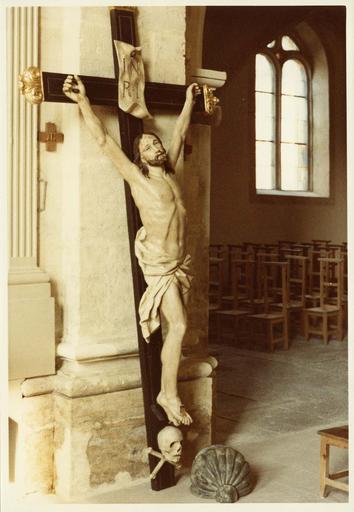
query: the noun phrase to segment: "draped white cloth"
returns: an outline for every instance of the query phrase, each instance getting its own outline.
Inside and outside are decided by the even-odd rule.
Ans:
[[[168,254],[162,252],[161,249],[146,240],[146,235],[145,228],[141,227],[137,233],[135,241],[135,253],[138,259],[139,264],[143,272],[145,280],[148,285],[140,301],[139,310],[140,324],[144,338],[148,343],[150,335],[160,326],[160,321],[159,308],[163,297],[168,288],[173,282],[177,284],[180,290],[181,294],[187,293],[191,286],[192,277],[190,273],[190,268],[191,256],[187,255],[179,260],[171,258]]]

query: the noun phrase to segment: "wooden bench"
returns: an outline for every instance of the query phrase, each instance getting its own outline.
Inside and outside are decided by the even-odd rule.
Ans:
[[[321,497],[326,497],[326,487],[333,487],[349,493],[349,485],[343,482],[339,482],[338,479],[344,477],[349,476],[349,470],[340,471],[332,474],[329,473],[330,453],[330,446],[348,449],[348,425],[321,430],[317,433],[321,436],[320,449],[320,489]]]

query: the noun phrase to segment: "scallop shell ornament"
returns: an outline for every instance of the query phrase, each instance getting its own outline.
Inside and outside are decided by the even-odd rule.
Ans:
[[[192,484],[190,488],[191,492],[200,497],[214,499],[218,502],[223,503],[234,503],[241,497],[251,492],[253,485],[249,464],[245,460],[243,455],[233,448],[222,445],[212,445],[199,451],[194,460],[191,471],[191,480]]]

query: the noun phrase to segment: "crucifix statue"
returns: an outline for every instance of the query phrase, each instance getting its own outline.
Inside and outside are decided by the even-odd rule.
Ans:
[[[212,94],[212,89],[205,85],[201,86],[203,94],[195,83],[188,86],[174,84],[145,82],[145,104],[150,111],[154,109],[180,113],[171,145],[167,153],[157,135],[143,133],[143,121],[117,105],[117,89],[120,95],[127,93],[127,84],[121,82],[121,68],[125,71],[117,56],[116,47],[118,41],[133,45],[137,51],[134,18],[135,8],[110,7],[110,15],[115,78],[81,75],[75,79],[72,75],[41,71],[31,66],[20,77],[21,90],[30,103],[37,104],[41,102],[77,103],[90,130],[103,150],[115,163],[124,180],[135,305],[137,310],[138,338],[147,442],[153,449],[157,449],[157,435],[166,424],[166,417],[174,425],[189,425],[193,419],[183,406],[177,392],[177,374],[182,341],[186,325],[186,304],[190,285],[189,260],[185,247],[185,211],[180,190],[175,180],[174,167],[183,147],[183,143],[193,112],[205,121],[205,115],[212,113],[218,100]],[[117,106],[121,142],[120,147],[106,132],[105,128],[91,109],[91,105]],[[175,484],[173,465],[168,464],[163,466],[151,483],[153,490],[160,490]],[[165,317],[168,333],[163,344],[159,320],[159,311]],[[149,456],[150,471],[155,467],[154,458]]]
[[[64,82],[63,90],[67,97],[77,103],[89,130],[103,152],[112,160],[120,174],[129,185],[143,225],[138,231],[135,240],[135,252],[144,275],[147,287],[140,301],[139,310],[140,324],[144,339],[148,342],[151,335],[160,325],[160,313],[166,321],[166,333],[161,352],[161,388],[156,400],[164,410],[170,423],[176,426],[181,424],[188,425],[192,422],[192,418],[185,409],[178,395],[177,380],[183,338],[186,331],[186,307],[191,280],[189,267],[190,257],[186,252],[186,213],[181,190],[175,177],[174,169],[181,152],[189,125],[196,95],[200,93],[200,88],[195,82],[187,88],[185,103],[176,123],[168,153],[155,133],[141,133],[134,139],[134,163],[127,157],[120,147],[107,132],[103,124],[92,110],[83,82],[78,76],[69,75]]]

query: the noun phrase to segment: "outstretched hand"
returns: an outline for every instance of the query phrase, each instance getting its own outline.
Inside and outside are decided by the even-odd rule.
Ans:
[[[196,100],[196,96],[201,94],[202,92],[202,90],[198,83],[193,83],[189,85],[186,91],[186,100],[188,100],[194,103]]]
[[[68,75],[63,85],[63,91],[65,95],[75,102],[78,103],[83,100],[86,96],[86,92],[85,87],[83,83],[80,78],[76,75]]]

